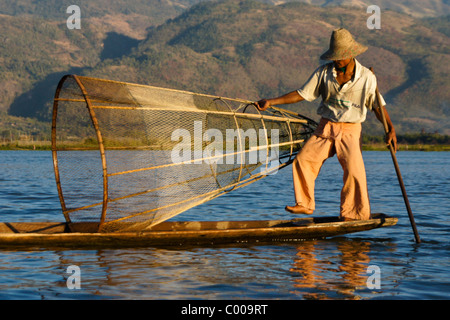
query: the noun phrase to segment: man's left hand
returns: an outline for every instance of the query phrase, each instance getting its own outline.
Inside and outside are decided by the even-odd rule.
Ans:
[[[386,136],[386,142],[388,146],[392,144],[394,151],[394,152],[398,151],[397,139],[395,130],[393,129],[391,129]]]

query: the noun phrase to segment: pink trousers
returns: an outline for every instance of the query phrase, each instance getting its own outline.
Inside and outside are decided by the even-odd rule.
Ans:
[[[343,187],[341,191],[340,218],[363,219],[370,219],[370,206],[367,187],[366,174],[361,149],[361,124],[357,123],[335,123],[325,119],[321,119],[318,127],[314,133],[301,150],[296,157],[293,164],[293,178],[295,197],[296,203],[313,210],[315,209],[315,200],[314,195],[315,181],[325,160],[336,154],[344,172],[343,179]]]

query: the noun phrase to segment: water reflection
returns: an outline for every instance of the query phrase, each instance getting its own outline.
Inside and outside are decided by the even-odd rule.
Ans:
[[[89,253],[84,251],[59,251],[59,271],[62,266],[79,265],[82,271],[82,282],[83,292],[71,292],[64,290],[65,280],[59,282],[59,294],[67,298],[79,298],[85,295],[98,298],[183,299],[189,298],[208,299],[239,299],[243,297],[258,299],[361,299],[371,298],[379,294],[366,288],[367,268],[371,263],[371,248],[374,244],[367,241],[354,240],[343,238],[339,240],[306,241],[297,246],[266,246],[244,247],[200,248],[173,250],[151,248],[134,250],[101,250]]]
[[[367,268],[370,263],[370,243],[362,241],[351,241],[347,240],[337,242],[334,250],[328,246],[324,247],[322,241],[310,241],[298,246],[296,256],[290,271],[298,275],[294,280],[294,285],[295,289],[293,293],[306,299],[360,299],[359,290],[366,289],[367,273]]]
[[[0,267],[0,299],[9,299],[175,299],[349,299],[393,298],[400,291],[413,297],[422,297],[426,282],[416,274],[418,264],[411,256],[408,260],[394,242],[377,241],[372,238],[356,239],[344,237],[338,239],[307,241],[294,245],[205,247],[170,249],[158,248],[87,250],[72,250],[0,251],[0,260],[5,261]],[[66,283],[68,278],[67,267],[77,265],[81,271],[81,290],[68,290]],[[366,282],[370,275],[367,271],[368,265],[378,265],[381,270],[381,289],[367,289]],[[439,290],[447,291],[448,280],[442,279]],[[436,271],[440,268],[429,261],[425,267]],[[435,292],[430,297],[443,297]],[[416,286],[405,286],[406,281]],[[407,251],[416,257],[415,252]]]

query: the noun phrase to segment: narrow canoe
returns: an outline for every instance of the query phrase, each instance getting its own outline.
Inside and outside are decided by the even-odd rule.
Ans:
[[[99,233],[91,230],[97,230],[98,224],[94,223],[34,222],[0,223],[0,248],[24,247],[93,248],[116,247],[144,247],[198,245],[213,245],[246,243],[250,244],[298,241],[309,239],[321,239],[351,233],[365,231],[377,228],[396,225],[398,219],[384,214],[374,214],[370,220],[341,221],[335,217],[323,217],[301,218],[288,220],[220,221],[197,221],[175,222],[166,221],[144,231],[139,232],[115,233]]]

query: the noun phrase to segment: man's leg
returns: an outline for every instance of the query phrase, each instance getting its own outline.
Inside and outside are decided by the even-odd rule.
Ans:
[[[314,195],[315,181],[325,160],[334,155],[333,140],[320,137],[313,135],[307,142],[297,156],[293,163],[293,180],[296,204],[296,205],[300,205],[312,211],[315,209],[315,199]]]
[[[336,140],[336,152],[340,163],[344,171],[344,175],[343,180],[344,184],[341,193],[341,198],[340,217],[343,218],[365,220],[370,218],[370,206],[367,186],[366,175],[361,149],[361,126],[357,124],[344,124],[342,136]]]

